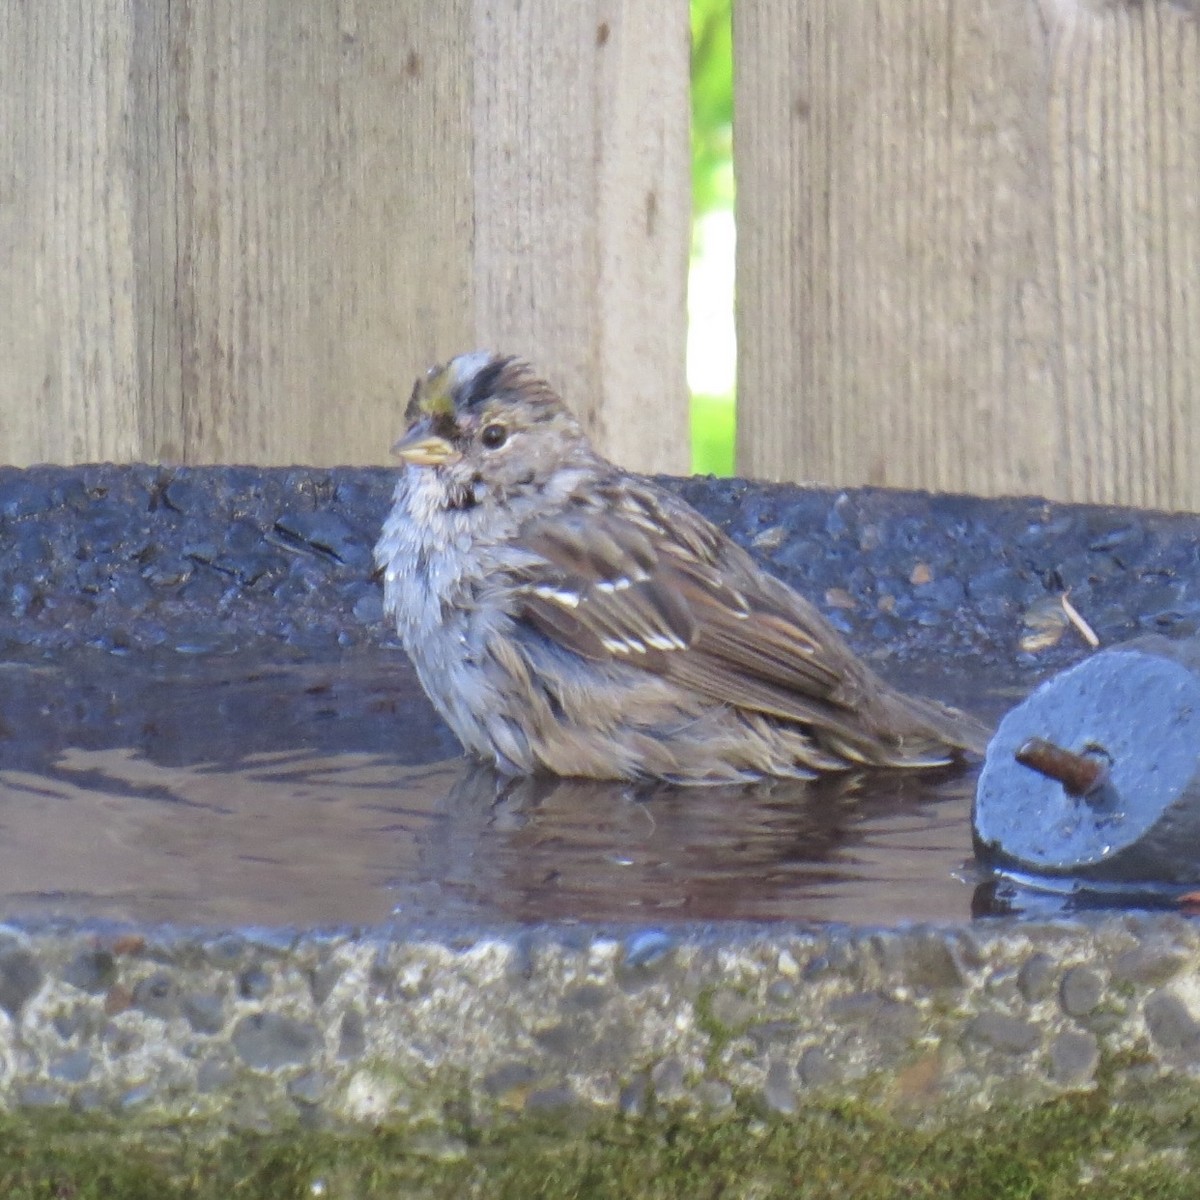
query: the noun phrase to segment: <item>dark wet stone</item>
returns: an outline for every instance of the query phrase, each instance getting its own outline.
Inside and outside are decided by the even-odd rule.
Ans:
[[[824,551],[823,545],[814,539],[801,536],[790,538],[771,555],[770,565],[781,573],[796,572],[804,573]]]
[[[999,1012],[986,1012],[977,1015],[968,1022],[964,1035],[966,1039],[1008,1054],[1024,1054],[1036,1048],[1041,1043],[1041,1032],[1037,1025]]]
[[[645,930],[631,935],[626,941],[624,948],[623,966],[631,970],[639,971],[652,966],[660,961],[670,951],[675,941],[667,934],[659,930]]]
[[[181,552],[184,557],[200,564],[210,565],[220,557],[222,550],[220,543],[215,540],[204,540],[185,543],[181,548]]]
[[[826,977],[839,975],[840,971],[828,955],[824,954],[818,954],[810,958],[803,968],[802,977],[806,982],[814,982],[819,981]]]
[[[226,970],[237,965],[245,958],[248,949],[246,941],[243,937],[235,933],[221,935],[205,944],[204,953],[206,960],[214,966]]]
[[[351,1008],[344,1013],[340,1025],[339,1034],[338,1059],[345,1061],[356,1059],[364,1055],[366,1047],[365,1025],[362,1013],[357,1009]]]
[[[181,1010],[194,1032],[210,1035],[220,1032],[225,1023],[224,1002],[220,996],[212,994],[189,993],[182,998]]]
[[[372,590],[360,596],[354,604],[352,609],[353,617],[364,625],[373,626],[384,621],[384,613],[382,592]]]
[[[758,1005],[749,997],[741,993],[728,989],[721,989],[713,995],[709,1004],[709,1015],[724,1031],[739,1031],[759,1013]]]
[[[271,991],[271,979],[267,972],[260,967],[255,966],[246,969],[239,974],[237,984],[238,995],[244,999],[258,1000],[263,998]]]
[[[955,577],[943,577],[913,588],[913,595],[918,605],[938,613],[946,613],[959,609],[965,598],[964,582]]]
[[[395,969],[381,957],[374,961],[369,970],[369,983],[372,991],[390,998],[396,994],[397,988],[397,974]]]
[[[1179,973],[1187,960],[1180,950],[1152,944],[1140,944],[1116,956],[1110,967],[1111,976],[1114,982],[1129,983],[1157,986],[1167,982]]]
[[[1042,952],[1035,952],[1022,964],[1017,977],[1017,987],[1027,1002],[1033,1003],[1048,996],[1053,988],[1055,972],[1055,963],[1051,956]]]
[[[34,1108],[56,1106],[60,1105],[63,1099],[63,1094],[57,1089],[41,1084],[28,1084],[19,1087],[16,1094],[18,1104],[23,1107]]]
[[[649,1090],[649,1076],[643,1072],[637,1074],[621,1089],[618,1099],[618,1109],[625,1116],[641,1116],[645,1111]]]
[[[39,485],[35,478],[16,471],[10,471],[0,476],[0,518],[11,520],[33,516],[52,507],[53,500],[46,488]]]
[[[598,1071],[608,1070],[611,1062],[626,1060],[633,1051],[636,1039],[634,1023],[629,1018],[605,1024],[589,1046],[583,1044],[589,1034],[581,1034],[579,1047],[574,1051],[581,1062],[590,1064]],[[584,1025],[584,1030],[590,1032],[590,1026]]]
[[[0,1007],[12,1020],[17,1020],[26,1003],[36,994],[42,985],[44,977],[42,970],[33,954],[26,950],[17,948],[0,951]]]
[[[710,1112],[723,1112],[732,1106],[734,1098],[732,1088],[725,1082],[721,1080],[702,1080],[694,1090],[695,1098],[702,1107]]]
[[[1067,1086],[1073,1086],[1092,1081],[1099,1061],[1099,1047],[1094,1035],[1087,1032],[1068,1030],[1058,1035],[1050,1045],[1050,1075],[1054,1081]]]
[[[34,602],[35,594],[34,589],[27,584],[19,581],[10,589],[7,603],[9,614],[14,618],[18,620],[26,616]]]
[[[141,575],[123,574],[114,579],[103,595],[102,600],[106,603],[118,608],[126,610],[126,620],[140,611],[151,597],[151,588]]]
[[[329,1089],[329,1079],[321,1073],[309,1071],[289,1082],[287,1090],[290,1098],[300,1104],[311,1106],[319,1103],[325,1096]]]
[[[803,979],[811,982],[829,977],[857,979],[862,975],[863,968],[862,957],[852,943],[845,939],[837,939],[832,941],[822,953],[816,954],[806,963],[802,972]]]
[[[108,990],[116,980],[117,969],[114,957],[108,950],[82,950],[67,964],[62,973],[63,981],[79,989],[92,994],[97,994]]]
[[[138,982],[133,989],[133,1005],[148,1015],[163,1020],[169,1019],[179,1013],[179,997],[177,984],[171,976],[165,973],[156,973]]]
[[[536,1043],[544,1050],[552,1054],[561,1055],[571,1054],[577,1050],[580,1040],[580,1033],[572,1024],[559,1023],[554,1025],[535,1030],[532,1035]]]
[[[531,1090],[526,1097],[524,1107],[526,1112],[551,1114],[569,1109],[576,1104],[576,1097],[570,1086],[565,1085]]]
[[[52,1020],[52,1025],[59,1038],[65,1041],[72,1039],[82,1029],[86,1027],[89,1022],[89,1016],[83,1007],[74,1007],[68,1011],[56,1013]]]
[[[142,577],[152,589],[176,589],[189,580],[195,568],[194,564],[189,558],[173,555],[165,555],[149,562],[142,568]]]
[[[311,1060],[319,1050],[321,1043],[319,1030],[312,1024],[270,1012],[263,1012],[243,1017],[234,1028],[231,1039],[234,1050],[249,1067],[262,1070],[276,1070],[286,1066],[303,1064]]]
[[[156,1096],[157,1090],[154,1084],[146,1083],[127,1090],[119,1099],[120,1106],[125,1109],[135,1108],[152,1101]]]
[[[789,1006],[795,1001],[797,994],[796,986],[788,979],[776,979],[769,984],[766,990],[766,999],[772,1004],[783,1006]]]
[[[763,1089],[763,1099],[769,1111],[782,1114],[791,1114],[795,1112],[796,1106],[795,1079],[793,1072],[788,1064],[779,1060],[771,1062],[768,1067],[767,1076]]]
[[[236,561],[244,556],[258,556],[264,552],[265,538],[265,527],[251,516],[235,519],[223,527],[221,541],[215,559],[219,561],[224,558],[230,565],[225,568],[234,574]]]
[[[285,545],[366,570],[370,568],[372,555],[370,545],[364,542],[360,534],[339,514],[325,510],[312,511],[285,512],[276,519],[274,529]]]
[[[71,1098],[71,1105],[72,1111],[82,1113],[98,1112],[109,1108],[111,1102],[110,1097],[106,1089],[96,1084],[86,1084],[76,1089]]]
[[[746,1036],[750,1038],[759,1050],[768,1046],[792,1041],[802,1028],[797,1022],[793,1021],[780,1020],[757,1023],[748,1027],[745,1031]]]
[[[1165,1051],[1193,1054],[1200,1050],[1200,1024],[1193,1017],[1185,1004],[1171,992],[1157,991],[1146,999],[1143,1010],[1148,1030],[1153,1041]]]
[[[69,1083],[79,1083],[86,1079],[93,1069],[94,1061],[92,1054],[84,1049],[78,1049],[54,1059],[48,1066],[47,1073],[51,1078]]]
[[[593,1012],[604,1006],[611,998],[611,991],[596,984],[583,984],[571,989],[564,994],[560,1007],[565,1012]]]
[[[503,1065],[486,1074],[482,1081],[482,1088],[489,1095],[497,1097],[506,1095],[518,1089],[525,1089],[539,1078],[539,1071],[528,1063],[514,1061]]]
[[[200,1065],[197,1071],[196,1084],[197,1090],[202,1093],[217,1091],[228,1087],[235,1076],[235,1071],[229,1063],[218,1059],[206,1058]]]
[[[211,564],[215,569],[234,577],[241,584],[248,587],[258,586],[262,582],[277,579],[286,574],[287,566],[278,555],[260,551],[243,551],[236,554],[222,554]]]
[[[897,936],[888,934],[880,936],[876,943],[884,969],[888,971],[899,970],[912,988],[922,992],[960,989],[966,981],[956,956],[953,944],[944,936],[931,934],[926,935],[908,934]]]
[[[202,476],[195,475],[186,477],[177,477],[171,480],[161,492],[162,499],[168,508],[179,514],[201,514],[211,501],[208,489],[202,486]]]
[[[329,962],[314,969],[310,974],[310,988],[314,1003],[319,1006],[325,1003],[343,974],[343,967],[338,962]]]
[[[1069,1016],[1078,1017],[1085,1016],[1097,1007],[1103,994],[1103,981],[1097,973],[1087,968],[1076,966],[1064,972],[1059,991],[1060,1005]]]
[[[1139,615],[1138,622],[1140,627],[1151,632],[1160,632],[1175,637],[1193,636],[1200,627],[1200,603],[1176,603],[1164,608],[1157,608]]]
[[[818,1088],[836,1082],[838,1075],[836,1063],[825,1051],[818,1047],[807,1047],[801,1055],[797,1067],[797,1072],[804,1085],[811,1088]]]
[[[989,999],[1004,1008],[1014,1007],[1021,997],[1017,983],[1017,972],[1007,965],[1002,965],[990,973],[985,981],[984,990]]]
[[[1132,552],[1145,543],[1145,532],[1134,524],[1126,524],[1101,531],[1088,541],[1088,548],[1096,552],[1111,551],[1126,558],[1130,557]]]
[[[904,1039],[914,1036],[920,1028],[920,1016],[916,1008],[908,1004],[874,993],[857,993],[852,995],[835,999],[829,1003],[827,1011],[830,1018],[843,1028],[856,1028],[893,1039]]]
[[[848,494],[843,493],[838,495],[828,512],[825,523],[825,532],[834,539],[846,537],[853,533],[857,522],[853,501]]]
[[[650,1081],[656,1099],[665,1103],[671,1103],[682,1098],[684,1090],[685,1072],[683,1063],[677,1058],[670,1057],[653,1066],[650,1075]]]

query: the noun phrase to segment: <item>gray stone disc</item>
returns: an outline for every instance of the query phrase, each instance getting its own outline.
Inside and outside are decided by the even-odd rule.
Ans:
[[[975,799],[973,823],[977,851],[981,858],[1020,866],[1030,871],[1101,879],[1176,882],[1200,881],[1200,646],[1150,636],[1098,654],[1044,683],[1004,718],[988,748]],[[1087,797],[1072,795],[1063,785],[1015,761],[1017,748],[1036,736],[1078,753],[1100,750],[1111,759],[1108,780]]]

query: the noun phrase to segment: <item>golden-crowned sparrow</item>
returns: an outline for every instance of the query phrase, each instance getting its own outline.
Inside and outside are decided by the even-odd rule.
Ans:
[[[374,556],[383,571],[385,606],[431,700],[468,751],[508,772],[717,784],[770,776],[802,776],[863,767],[939,767],[980,744],[980,733],[971,720],[934,702],[901,696],[861,663],[810,603],[758,567],[749,555],[685,502],[649,480],[625,472],[600,456],[555,392],[520,360],[478,352],[459,356],[417,381],[406,414],[408,430],[393,448],[405,464]]]

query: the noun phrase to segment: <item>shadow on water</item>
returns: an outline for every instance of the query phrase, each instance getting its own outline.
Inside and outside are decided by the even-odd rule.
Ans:
[[[171,654],[136,661],[90,652],[54,662],[0,665],[0,917],[50,914],[205,924],[324,925],[400,920],[833,920],[861,923],[971,919],[970,815],[975,772],[920,777],[892,775],[713,789],[640,788],[583,781],[506,781],[458,757],[457,745],[429,708],[402,654],[374,650],[320,663],[285,664]]]

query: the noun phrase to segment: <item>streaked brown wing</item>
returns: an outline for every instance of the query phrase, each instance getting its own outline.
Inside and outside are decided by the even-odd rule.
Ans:
[[[803,722],[843,728],[842,716],[850,713],[861,672],[837,636],[810,605],[759,570],[749,557],[689,506],[649,484],[624,493],[626,501],[562,512],[552,520],[534,520],[522,533],[521,543],[539,557],[518,575],[522,615],[546,635],[591,660],[626,662],[668,677],[714,700]]]

